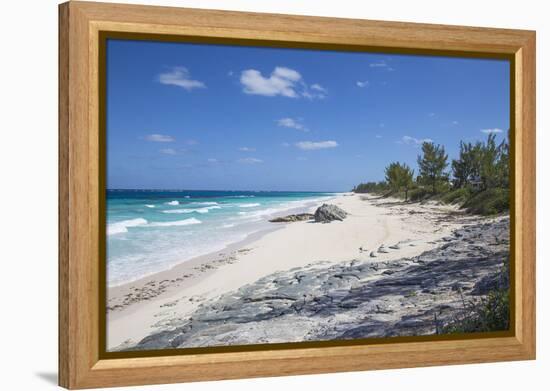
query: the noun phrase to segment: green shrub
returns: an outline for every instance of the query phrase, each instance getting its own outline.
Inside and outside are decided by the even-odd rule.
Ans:
[[[479,192],[468,199],[462,206],[469,213],[485,215],[494,215],[509,210],[510,200],[510,196],[509,189],[493,188]]]
[[[443,193],[445,193],[451,191],[451,187],[448,181],[446,180],[442,180],[444,181],[438,181],[436,185],[436,194]]]
[[[411,202],[421,201],[431,196],[431,192],[423,188],[418,188],[411,190],[409,193],[409,198]]]
[[[509,288],[510,284],[510,264],[507,260],[495,276],[488,276],[492,282],[493,288],[485,296],[478,300],[472,300],[467,302],[462,298],[464,305],[463,311],[440,329],[441,333],[465,333],[495,331],[509,330],[510,324],[510,292]]]
[[[469,189],[465,188],[461,188],[442,194],[440,199],[443,203],[452,204],[463,204],[471,197],[471,193]]]
[[[442,334],[497,331],[508,330],[510,325],[509,298],[509,289],[499,290],[491,291],[488,295],[477,302],[473,302],[466,304],[464,313],[450,322],[441,329]]]
[[[390,189],[389,185],[385,182],[383,181],[379,181],[381,182],[372,182],[362,183],[354,187],[352,191],[356,193],[370,193],[379,194],[384,193],[390,190]]]

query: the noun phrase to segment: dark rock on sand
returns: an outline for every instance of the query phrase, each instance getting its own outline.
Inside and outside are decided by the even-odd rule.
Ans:
[[[302,213],[300,214],[293,214],[282,217],[278,217],[270,220],[268,221],[275,223],[284,222],[288,222],[305,221],[314,219],[314,215],[309,213]]]
[[[341,221],[347,217],[347,212],[336,206],[331,204],[324,204],[318,208],[315,212],[314,217],[316,222],[320,222],[324,223],[329,222],[336,220]]]

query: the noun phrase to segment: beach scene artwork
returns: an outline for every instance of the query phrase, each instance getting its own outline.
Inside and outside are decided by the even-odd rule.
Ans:
[[[165,42],[109,39],[106,48],[106,186],[105,194],[106,352],[150,351],[332,341],[396,340],[400,337],[469,336],[510,330],[510,63],[506,60]]]

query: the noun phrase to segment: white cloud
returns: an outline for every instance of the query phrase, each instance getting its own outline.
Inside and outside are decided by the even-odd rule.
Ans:
[[[378,134],[374,136],[376,137],[374,138],[381,139],[382,137],[382,135]]]
[[[196,88],[206,88],[205,84],[200,81],[191,79],[190,73],[187,68],[183,67],[173,67],[170,72],[162,73],[159,75],[158,79],[161,84],[177,86],[183,88],[188,91],[190,91]]]
[[[147,141],[156,142],[172,142],[176,140],[172,137],[173,136],[158,134],[152,134],[145,136],[145,138]]]
[[[160,152],[164,154],[171,155],[176,155],[176,151],[174,149],[170,148],[164,148],[166,149],[161,149]]]
[[[311,99],[317,98],[321,99],[325,97],[327,93],[326,89],[320,85],[316,83],[309,86],[303,81],[302,76],[298,71],[284,67],[276,67],[268,77],[264,77],[259,70],[252,69],[248,69],[241,72],[240,81],[243,87],[243,92],[247,94],[267,96],[281,96],[293,98],[305,97]]]
[[[256,151],[256,148],[248,147],[244,146],[239,148],[239,151],[246,152],[252,152]]]
[[[503,131],[502,129],[496,128],[490,128],[488,129],[483,129],[479,130],[483,133],[488,134],[502,133]]]
[[[254,164],[263,163],[263,160],[250,157],[252,158],[245,158],[237,160],[241,163],[248,164]]]
[[[186,144],[189,145],[196,145],[200,143],[196,140],[190,139],[186,141]]]
[[[301,161],[307,161],[307,158],[305,157],[300,157],[302,156],[298,157],[297,156],[296,160]]]
[[[290,145],[291,144],[287,142],[283,142],[282,144],[281,142],[281,146],[285,147],[289,147]]]
[[[429,112],[431,113],[428,113],[428,116],[433,118],[434,117],[437,115],[433,112]]]
[[[302,96],[308,99],[323,99],[328,95],[328,91],[323,87],[320,85],[316,83],[308,87],[306,83],[301,83],[303,90],[301,93]]]
[[[286,117],[288,118],[282,118],[278,120],[277,121],[277,125],[281,127],[291,128],[294,129],[304,131],[308,131],[308,130],[301,122],[301,120],[297,119],[290,118]]]
[[[420,139],[408,136],[403,136],[401,140],[400,140],[397,142],[401,144],[414,145],[420,145],[424,143],[425,142],[433,142],[433,140],[428,138]]]
[[[368,82],[370,81],[357,81],[356,84],[358,87],[363,88],[368,87],[370,83]]]
[[[207,161],[209,163],[218,163],[218,159],[212,158],[208,158]]]
[[[459,122],[455,120],[456,121],[452,121],[452,125],[456,125],[455,126],[459,124]]]
[[[267,96],[275,96],[279,95],[287,97],[297,98],[298,94],[295,90],[297,81],[301,79],[301,75],[297,72],[291,69],[277,66],[268,79],[264,77],[259,71],[253,69],[249,69],[242,72],[240,80],[243,87],[243,91],[248,94],[251,94]]]
[[[318,91],[326,94],[327,92],[327,90],[319,84],[315,83],[310,86],[310,88],[316,91]]]
[[[394,71],[394,68],[390,67],[387,62],[383,60],[380,61],[372,63],[369,64],[369,67],[383,69],[389,72]]]
[[[321,149],[334,148],[338,146],[339,144],[335,141],[330,140],[328,141],[320,141],[316,142],[310,141],[305,141],[299,142],[295,144],[299,149],[306,150],[316,150]]]
[[[369,67],[378,68],[383,68],[387,67],[387,63],[384,61],[378,61],[380,62],[371,63],[370,62]]]
[[[276,75],[278,77],[293,81],[297,81],[301,79],[302,78],[301,74],[297,71],[289,68],[283,67],[276,67],[273,72],[272,75]]]

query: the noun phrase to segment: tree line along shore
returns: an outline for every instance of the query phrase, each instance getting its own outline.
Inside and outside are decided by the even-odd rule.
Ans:
[[[377,182],[371,182],[361,183],[353,188],[354,193],[370,193],[401,198],[411,202],[430,200],[451,204],[457,204],[468,213],[487,215],[495,215],[509,210],[510,198],[510,179],[509,175],[510,155],[510,147],[507,138],[497,145],[495,134],[489,134],[487,140],[474,143],[461,141],[459,157],[450,161],[443,145],[437,145],[432,142],[424,142],[421,147],[421,152],[417,160],[419,174],[415,177],[415,171],[405,163],[395,162],[390,163],[385,169],[385,180]]]

